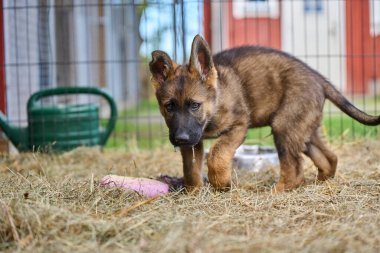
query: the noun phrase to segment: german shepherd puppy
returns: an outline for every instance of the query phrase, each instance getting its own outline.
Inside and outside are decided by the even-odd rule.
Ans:
[[[380,116],[370,116],[356,108],[340,93],[332,85],[328,80],[299,60],[283,52],[265,47],[249,46],[233,48],[212,56],[208,44],[201,36],[197,35],[193,40],[189,64],[177,65],[164,51],[154,51],[149,65],[152,76],[152,81],[161,112],[169,129],[169,138],[172,144],[180,147],[182,157],[185,186],[190,190],[202,186],[201,172],[203,156],[203,147],[202,140],[208,138],[218,138],[211,149],[207,160],[209,181],[216,189],[228,189],[231,183],[231,166],[235,151],[244,141],[248,128],[271,126],[280,162],[280,178],[272,190],[278,192],[295,188],[304,182],[302,163],[302,153],[311,158],[318,170],[318,180],[324,180],[334,177],[337,165],[337,157],[327,147],[318,134],[323,114],[324,100],[328,99],[349,116],[366,125],[380,125]]]

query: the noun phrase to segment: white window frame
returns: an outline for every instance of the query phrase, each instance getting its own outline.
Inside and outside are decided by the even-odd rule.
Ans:
[[[279,16],[279,0],[268,0],[264,2],[262,1],[235,0],[233,0],[232,8],[233,10],[233,16],[235,19],[250,18],[261,17],[278,18]]]
[[[304,0],[304,12],[308,14],[319,14],[323,12],[323,0]]]
[[[378,0],[370,0],[370,30],[371,34],[373,37],[378,36],[380,35],[380,1]]]

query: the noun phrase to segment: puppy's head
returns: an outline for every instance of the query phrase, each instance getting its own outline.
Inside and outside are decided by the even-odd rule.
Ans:
[[[201,140],[204,130],[216,107],[217,91],[217,72],[214,66],[211,53],[208,44],[201,36],[197,35],[193,41],[190,59],[188,64],[178,65],[163,51],[156,51],[152,52],[152,60],[149,65],[152,76],[152,82],[161,112],[169,129],[169,136],[171,143],[175,146],[194,146]]]

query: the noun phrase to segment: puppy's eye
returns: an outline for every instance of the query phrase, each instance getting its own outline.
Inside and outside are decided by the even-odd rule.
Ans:
[[[192,102],[190,106],[191,110],[194,111],[198,111],[201,105],[201,104],[202,103]]]
[[[165,108],[167,112],[172,112],[173,111],[175,106],[173,102],[168,102],[170,103],[165,104]]]

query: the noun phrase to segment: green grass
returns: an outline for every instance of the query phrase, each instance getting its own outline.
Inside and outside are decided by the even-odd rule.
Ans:
[[[148,149],[157,148],[170,145],[168,138],[168,130],[159,112],[157,101],[153,99],[142,101],[138,107],[131,108],[121,111],[114,131],[107,144],[107,147],[125,147],[128,149]],[[353,140],[357,138],[380,138],[380,126],[373,127],[365,126],[355,121],[343,113],[331,110],[333,107],[327,103],[325,107],[325,113],[323,123],[323,131],[330,141]],[[273,138],[270,127],[263,127],[265,128],[251,129],[248,132],[245,144],[273,145]],[[380,102],[380,96],[369,98],[366,102],[366,107],[374,109],[375,102]],[[205,142],[207,148],[214,142],[212,140]],[[358,99],[354,101],[357,106],[362,105]],[[102,121],[103,127],[106,121]]]
[[[165,125],[161,122],[149,122],[149,120],[145,120],[142,123],[141,120],[123,118],[119,118],[116,124],[115,128],[108,141],[106,147],[125,147],[128,149],[134,149],[138,148],[147,149],[154,148],[164,144],[167,139],[167,129]]]
[[[354,120],[348,116],[342,113],[335,113],[330,115],[326,113],[323,120],[323,130],[324,135],[328,137],[329,141],[350,140],[357,138],[380,138],[380,126],[366,126]],[[271,135],[271,131],[270,127],[265,127],[258,129],[250,129],[248,132],[246,143],[254,144],[267,145],[273,145],[273,138]]]
[[[145,99],[141,101],[138,105],[139,106],[129,108],[122,110],[119,114],[120,117],[135,117],[144,116],[157,115],[161,112],[159,112],[159,108],[157,100],[154,98],[150,98],[152,99]]]
[[[380,131],[380,126],[366,126],[341,113],[337,115],[325,115],[324,122],[324,131],[327,136],[329,136],[330,140],[339,139],[352,139],[365,137],[368,138],[372,138],[379,137]]]

